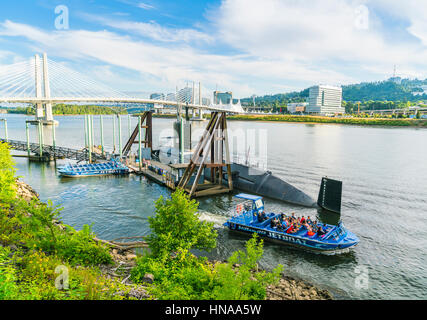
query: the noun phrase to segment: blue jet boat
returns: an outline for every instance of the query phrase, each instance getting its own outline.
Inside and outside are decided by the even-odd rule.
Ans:
[[[58,171],[61,176],[74,178],[79,177],[99,176],[108,175],[114,175],[129,174],[129,168],[124,165],[120,162],[115,160],[110,160],[112,161],[104,163],[88,164],[84,164],[80,165],[76,164],[68,164],[65,166],[59,168]]]
[[[317,223],[317,226],[321,226],[325,232],[324,236],[320,236],[316,233],[309,237],[307,228],[303,226],[295,233],[287,233],[288,228],[285,227],[279,231],[276,227],[271,227],[271,221],[276,218],[280,219],[281,214],[270,213],[265,213],[264,206],[263,198],[259,196],[241,193],[234,197],[245,200],[236,206],[236,215],[223,224],[230,229],[236,231],[248,233],[256,233],[261,237],[296,246],[312,250],[328,253],[337,253],[345,251],[359,243],[359,238],[354,234],[346,229],[341,222],[336,226],[321,223]],[[259,218],[261,212],[265,214],[265,220],[260,223]]]

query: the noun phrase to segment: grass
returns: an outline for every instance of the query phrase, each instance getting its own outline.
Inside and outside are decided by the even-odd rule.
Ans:
[[[306,123],[318,123],[341,124],[359,125],[376,126],[387,126],[410,127],[427,127],[427,120],[407,119],[376,118],[339,118],[331,117],[311,116],[289,115],[234,115],[228,117],[228,120],[251,121],[262,121],[283,122]]]

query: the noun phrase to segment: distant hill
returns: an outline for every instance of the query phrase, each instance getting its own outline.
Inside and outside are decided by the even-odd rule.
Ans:
[[[427,94],[424,89],[427,84],[427,80],[413,80],[396,78],[398,81],[393,81],[389,80],[380,82],[363,83],[343,86],[343,100],[351,102],[360,101],[364,102],[372,100],[373,101],[415,101],[427,99]]]
[[[391,106],[400,106],[404,103],[409,102],[417,102],[421,100],[427,100],[427,79],[423,80],[413,80],[407,79],[393,78],[385,81],[373,82],[367,82],[342,86],[343,90],[343,101],[351,103],[359,101],[365,104],[372,104],[372,102],[387,102]],[[268,108],[275,108],[284,106],[288,103],[305,101],[309,94],[309,89],[302,90],[304,91],[262,96],[254,98],[257,106],[264,106]],[[253,97],[249,98],[241,99],[243,105],[253,105]]]
[[[294,92],[282,94],[270,95],[255,97],[255,102],[257,106],[273,107],[277,107],[286,106],[286,104],[296,102],[305,102],[309,95],[309,88],[299,92]],[[242,105],[253,105],[253,98],[252,97],[248,98],[241,99]]]

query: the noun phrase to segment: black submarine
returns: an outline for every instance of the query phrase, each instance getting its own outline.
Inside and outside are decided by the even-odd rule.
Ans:
[[[327,177],[322,177],[317,201],[302,191],[276,176],[270,171],[264,171],[238,163],[232,163],[231,167],[233,187],[246,192],[289,203],[306,207],[320,208],[332,212],[339,214],[341,213],[342,182],[337,180],[331,179]],[[204,176],[209,179],[211,170],[205,169]],[[224,184],[228,179],[227,172],[223,176]]]
[[[323,177],[320,184],[319,192],[317,201],[299,189],[276,176],[270,171],[265,171],[239,163],[233,162],[230,164],[232,174],[233,188],[249,193],[254,194],[288,203],[305,207],[316,208],[325,210],[326,212],[341,213],[342,182],[327,177]],[[161,162],[160,155],[162,153],[166,155],[168,160],[178,154],[177,150],[173,148],[164,148],[157,150],[153,150],[153,157]],[[205,168],[203,174],[206,179],[211,179],[211,170]],[[223,172],[223,182],[226,186],[228,182],[228,177],[227,172]]]

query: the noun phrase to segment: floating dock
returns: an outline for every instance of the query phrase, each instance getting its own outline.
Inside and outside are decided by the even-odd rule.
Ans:
[[[145,176],[147,178],[155,182],[172,190],[175,190],[185,171],[189,165],[188,163],[178,164],[171,164],[167,165],[157,161],[150,161],[148,166],[143,167],[140,171],[138,163],[127,164],[132,173]],[[230,189],[223,185],[219,185],[205,180],[204,182],[197,185],[195,191],[192,196],[197,197],[208,196],[218,194],[226,193],[230,192]],[[196,176],[193,176],[190,182],[194,182]],[[190,189],[184,189],[189,193]]]
[[[228,193],[233,190],[231,175],[230,159],[226,129],[226,112],[213,112],[205,133],[203,135],[194,151],[189,163],[171,164],[165,164],[151,159],[152,149],[152,129],[151,112],[145,112],[141,117],[136,127],[122,152],[123,156],[127,157],[126,165],[131,169],[133,173],[144,175],[149,179],[172,190],[179,188],[183,189],[192,197],[208,196],[217,194]],[[137,157],[130,151],[134,144],[139,144],[139,154]],[[229,179],[227,185],[223,185],[223,176],[225,172],[228,172]],[[205,170],[210,170],[211,174],[209,178],[205,175]],[[142,163],[137,162],[135,158],[142,159]],[[142,133],[145,129],[145,134],[144,139]],[[149,151],[148,155],[143,151]]]

